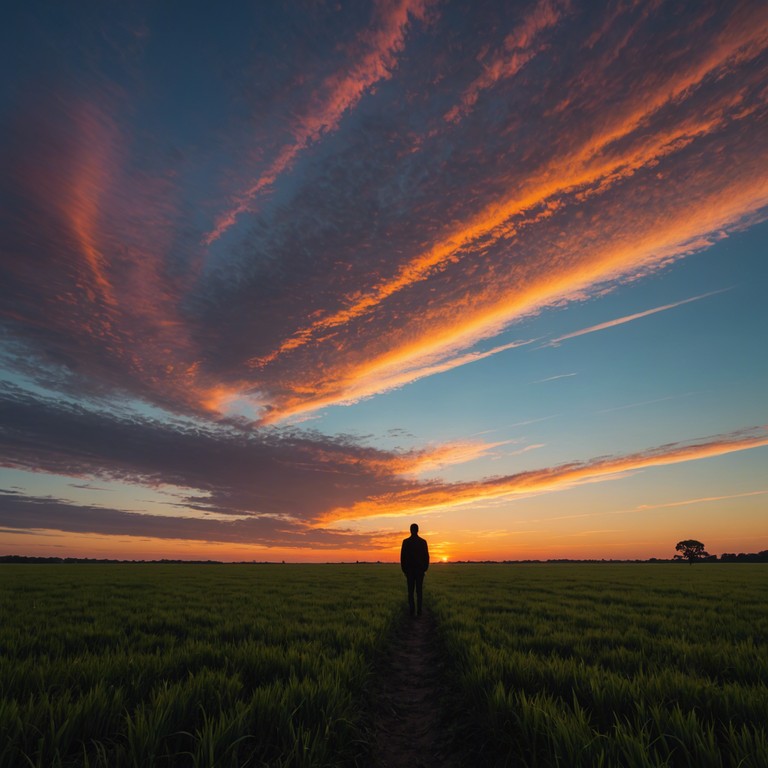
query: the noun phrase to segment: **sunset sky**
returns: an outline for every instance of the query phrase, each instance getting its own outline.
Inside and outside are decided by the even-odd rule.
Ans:
[[[699,538],[711,553],[768,550],[768,2],[543,1],[480,2],[425,0],[187,3],[33,2],[6,9],[2,33],[0,96],[0,555],[313,561],[395,560],[410,522],[418,522],[435,559],[670,558],[679,539]]]

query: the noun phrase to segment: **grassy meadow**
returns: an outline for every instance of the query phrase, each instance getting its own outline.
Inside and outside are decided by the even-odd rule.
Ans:
[[[768,568],[761,565],[613,564],[467,565],[435,570],[430,586],[445,648],[458,679],[459,696],[470,717],[464,722],[486,755],[485,765],[564,766],[687,766],[691,768],[768,766]]]
[[[13,565],[0,567],[0,760],[0,768],[24,766],[137,766],[312,766],[350,764],[364,751],[360,705],[375,650],[387,637],[398,606],[400,581],[392,568],[369,566],[79,564],[75,565]]]
[[[74,565],[0,565],[0,766],[324,766],[369,765],[369,691],[377,657],[408,625],[404,624],[405,584],[396,565],[282,565],[78,564]],[[458,745],[470,749],[482,766],[768,766],[768,567],[761,565],[610,564],[454,565],[433,566],[425,583],[425,606],[437,617],[437,638],[454,695],[445,709],[454,719]]]

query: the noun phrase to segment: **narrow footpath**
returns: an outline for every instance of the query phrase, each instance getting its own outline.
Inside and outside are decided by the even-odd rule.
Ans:
[[[444,676],[444,666],[437,647],[435,621],[430,611],[425,609],[423,616],[408,619],[392,643],[381,665],[374,690],[375,703],[374,728],[374,765],[381,768],[458,768],[459,764],[453,757],[453,736],[445,725],[444,695],[449,686]]]

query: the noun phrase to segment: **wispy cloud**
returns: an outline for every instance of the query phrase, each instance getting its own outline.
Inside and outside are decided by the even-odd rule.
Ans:
[[[560,374],[552,376],[531,382],[532,384],[536,384],[548,382],[571,377],[578,375],[577,373],[573,372],[570,373]]]
[[[355,519],[361,517],[422,513],[447,509],[491,499],[496,499],[524,494],[550,492],[586,482],[599,482],[632,471],[719,456],[738,451],[768,446],[768,431],[764,427],[750,430],[687,443],[675,443],[629,455],[610,457],[568,464],[475,482],[438,485],[409,489],[403,493],[395,493],[362,501],[350,508],[338,509],[322,517],[323,521]]]
[[[768,494],[767,490],[762,490],[726,495],[694,498],[656,504],[641,504],[629,509],[582,513],[549,517],[545,519],[554,521],[584,519],[614,515],[630,515],[648,511],[714,502],[739,498],[743,498]],[[534,520],[518,521],[519,522],[539,522],[546,518],[535,518]]]
[[[546,48],[543,38],[545,32],[556,25],[561,20],[569,5],[569,2],[557,2],[553,0],[538,0],[529,13],[511,33],[507,35],[498,49],[483,56],[479,62],[483,71],[462,93],[459,102],[446,113],[445,119],[450,122],[457,122],[473,108],[483,92],[492,88],[501,80],[511,78],[517,75],[531,59]]]
[[[473,436],[479,436],[487,434],[492,434],[497,432],[538,423],[556,418],[556,415],[549,416],[526,420],[509,424],[494,429],[484,430],[473,434]]]
[[[698,393],[694,392],[682,393],[683,394],[651,399],[609,408],[596,411],[597,414],[608,413],[641,407],[662,402],[666,402],[692,396]]]
[[[611,328],[642,318],[661,312],[665,311],[724,292],[731,289],[727,288],[702,294],[682,300],[611,320],[560,336],[550,341],[547,346],[555,346],[565,340]]]
[[[642,511],[667,508],[692,505],[696,504],[720,501],[768,494],[768,490],[756,490],[747,492],[717,496],[701,497],[657,504],[642,504],[637,506],[634,511]]]
[[[427,449],[408,457],[405,472],[416,475],[440,469],[447,466],[466,463],[480,458],[499,457],[498,449],[516,442],[512,440],[499,441],[490,443],[472,440],[444,444],[432,449]],[[524,448],[505,455],[513,455],[526,452],[540,446],[528,446]]]
[[[289,143],[283,147],[269,167],[245,190],[238,195],[230,209],[218,217],[214,229],[205,235],[204,241],[208,246],[235,224],[238,216],[247,211],[255,198],[273,185],[291,165],[299,154],[326,135],[336,130],[343,116],[357,105],[361,98],[379,83],[390,78],[405,44],[405,38],[410,22],[415,19],[424,20],[428,8],[435,0],[385,0],[374,5],[374,18],[370,27],[361,32],[353,44],[349,45],[348,60],[345,66],[327,77],[312,95],[308,103],[297,116]]]
[[[443,359],[438,355],[413,358],[409,350],[402,350],[395,354],[386,356],[359,369],[344,391],[344,396],[340,398],[337,392],[327,397],[317,396],[313,398],[296,399],[294,403],[278,411],[270,406],[266,407],[260,420],[262,424],[268,424],[313,411],[329,405],[349,405],[369,397],[398,388],[423,378],[446,372],[465,365],[477,362],[506,351],[531,344],[534,340],[522,340],[507,343],[482,352],[470,352]]]

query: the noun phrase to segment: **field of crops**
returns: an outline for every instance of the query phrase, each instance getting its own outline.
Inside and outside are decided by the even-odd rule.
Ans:
[[[23,766],[370,766],[370,700],[375,661],[406,627],[404,581],[395,565],[102,565],[0,565],[0,768]],[[458,565],[432,567],[425,583],[425,610],[437,619],[435,637],[453,700],[434,702],[453,718],[456,746],[482,766],[723,766],[768,767],[768,569],[765,565]]]
[[[760,565],[561,565],[468,565],[434,569],[430,583],[446,652],[457,673],[459,693],[468,714],[464,726],[480,740],[487,765],[562,766],[734,766],[768,766],[768,569]]]
[[[386,638],[400,602],[402,585],[392,567],[352,566],[95,565],[0,565],[0,767],[107,766],[311,766],[351,764],[364,750],[360,703],[375,650]]]

